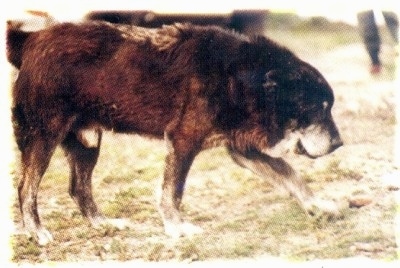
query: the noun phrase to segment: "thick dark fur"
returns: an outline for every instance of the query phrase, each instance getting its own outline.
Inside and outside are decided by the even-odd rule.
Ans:
[[[274,183],[284,185],[309,213],[315,205],[312,193],[283,159],[285,152],[279,149],[281,142],[287,139],[288,133],[297,133],[302,137],[313,126],[310,136],[326,135],[326,143],[322,149],[312,148],[306,138],[297,138],[292,149],[316,157],[330,152],[342,144],[330,112],[334,99],[332,90],[318,71],[295,56],[292,52],[264,37],[249,38],[217,27],[178,24],[157,29],[147,29],[103,23],[89,23],[77,24],[65,23],[35,33],[25,33],[11,26],[7,30],[7,53],[9,61],[20,70],[13,92],[12,116],[16,139],[22,154],[22,177],[19,184],[19,199],[25,227],[39,238],[39,243],[51,242],[51,235],[41,226],[36,205],[38,186],[56,146],[61,144],[65,151],[71,167],[70,194],[78,204],[82,212],[95,225],[102,217],[91,194],[91,174],[98,158],[102,129],[123,133],[136,133],[166,139],[168,151],[159,205],[167,233],[178,236],[190,232],[191,226],[183,223],[178,213],[186,177],[194,157],[203,149],[218,145],[225,145],[235,161],[265,177],[274,171]]]

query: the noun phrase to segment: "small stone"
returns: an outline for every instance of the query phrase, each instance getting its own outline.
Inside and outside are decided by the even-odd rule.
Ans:
[[[364,206],[369,205],[373,201],[372,197],[365,195],[356,195],[358,196],[354,196],[349,199],[349,207],[352,208],[360,208]]]

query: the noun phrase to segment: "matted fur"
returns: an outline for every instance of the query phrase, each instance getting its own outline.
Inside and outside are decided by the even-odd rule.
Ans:
[[[22,175],[18,188],[20,206],[25,227],[38,238],[40,244],[48,243],[53,237],[41,225],[36,205],[38,186],[56,146],[61,143],[71,167],[69,192],[85,216],[95,225],[104,220],[92,198],[91,185],[92,171],[97,161],[103,130],[127,133],[135,133],[165,139],[168,150],[163,182],[159,198],[159,208],[167,233],[174,236],[196,232],[200,229],[181,221],[179,210],[187,174],[195,156],[203,149],[221,145],[225,146],[238,164],[286,188],[310,214],[314,214],[316,208],[331,214],[338,212],[333,203],[323,204],[314,198],[313,193],[284,160],[288,151],[296,151],[312,157],[317,157],[331,152],[342,144],[330,112],[334,101],[333,91],[318,71],[285,48],[264,37],[252,38],[216,27],[180,24],[154,29],[104,23],[63,23],[38,32],[25,33],[10,25],[7,32],[7,53],[9,61],[20,70],[13,92],[12,116],[16,140],[22,155]]]

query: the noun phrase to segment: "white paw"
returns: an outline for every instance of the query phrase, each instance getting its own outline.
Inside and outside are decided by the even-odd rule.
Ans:
[[[38,240],[38,244],[41,246],[44,246],[53,241],[53,238],[50,232],[47,230],[43,228],[41,228],[35,232],[35,234]]]
[[[54,240],[53,237],[49,231],[42,227],[38,228],[40,229],[32,228],[19,227],[14,229],[13,234],[26,236],[29,240],[36,240],[39,246],[44,246],[48,244]]]
[[[194,235],[203,233],[203,229],[200,227],[193,224],[186,222],[182,222],[184,223],[181,223],[180,227],[185,236],[192,236]]]
[[[335,218],[340,218],[342,213],[341,212],[339,207],[337,203],[331,200],[327,200],[315,198],[305,204],[304,207],[306,211],[307,211],[309,215],[317,217],[326,216],[330,219]]]
[[[165,222],[164,224],[165,232],[167,235],[173,238],[178,238],[184,236],[191,236],[202,233],[203,229],[197,226],[187,222],[184,222],[177,224],[169,222]]]
[[[91,225],[94,229],[99,229],[105,224],[106,220],[107,219],[101,216],[96,216],[98,217],[89,217],[88,219]]]
[[[132,225],[129,220],[125,219],[105,219],[103,225],[110,225],[120,230],[126,229],[132,227]]]

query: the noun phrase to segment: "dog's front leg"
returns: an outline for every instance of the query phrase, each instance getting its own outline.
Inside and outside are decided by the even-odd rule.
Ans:
[[[165,162],[164,178],[162,183],[160,192],[158,198],[159,211],[163,220],[165,231],[167,235],[176,238],[185,235],[190,235],[201,232],[200,228],[189,223],[186,223],[182,221],[179,210],[183,194],[187,174],[196,154],[192,144],[183,138],[175,141],[166,133],[165,138],[167,144],[168,152]]]
[[[290,194],[296,198],[298,202],[307,213],[312,216],[317,215],[324,214],[328,216],[328,218],[340,216],[339,208],[335,202],[328,200],[323,200],[316,197],[306,183],[302,180],[288,163],[281,158],[274,158],[257,151],[252,151],[245,154],[239,152],[233,149],[229,148],[230,154],[235,162],[244,167],[252,171],[256,174],[263,178],[267,178],[274,186],[285,188]]]

